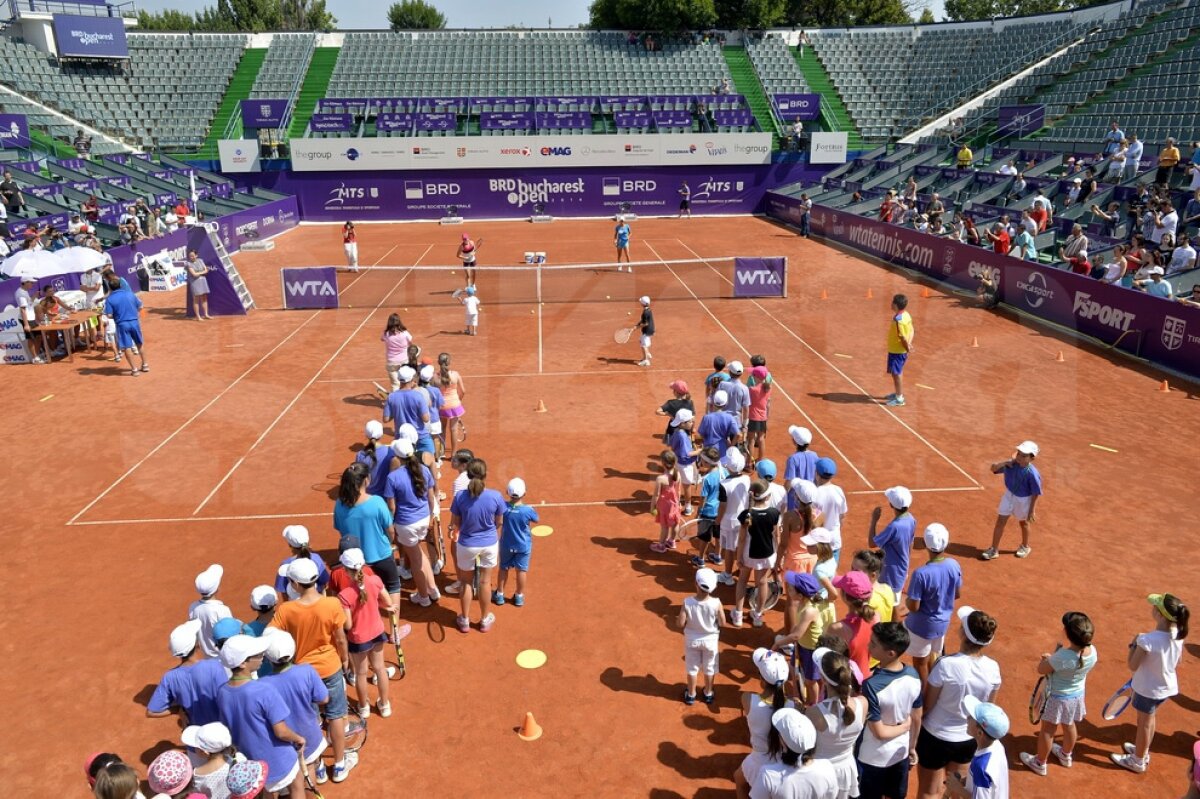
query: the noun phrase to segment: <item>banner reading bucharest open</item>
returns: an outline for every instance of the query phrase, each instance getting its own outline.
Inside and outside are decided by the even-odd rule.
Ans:
[[[121,17],[106,17],[53,14],[53,30],[59,57],[109,59],[124,59],[129,57],[124,24]]]

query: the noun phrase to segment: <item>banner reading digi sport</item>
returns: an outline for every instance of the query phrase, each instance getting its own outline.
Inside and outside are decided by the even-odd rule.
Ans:
[[[124,23],[121,17],[100,17],[53,14],[53,29],[59,57],[70,57],[106,59],[124,59],[129,57]]]
[[[291,139],[292,170],[302,172],[501,168],[526,169],[550,168],[668,166],[696,166],[770,163],[771,134],[709,134],[661,134],[642,136],[506,136]]]

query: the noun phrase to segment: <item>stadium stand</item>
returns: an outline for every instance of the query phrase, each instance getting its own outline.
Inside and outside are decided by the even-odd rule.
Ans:
[[[746,50],[767,96],[783,93],[808,93],[809,88],[792,52],[781,36],[767,36],[763,38],[747,42]]]
[[[249,96],[253,98],[287,98],[297,91],[299,84],[307,70],[316,46],[316,35],[309,33],[288,33],[286,34],[274,34]]]

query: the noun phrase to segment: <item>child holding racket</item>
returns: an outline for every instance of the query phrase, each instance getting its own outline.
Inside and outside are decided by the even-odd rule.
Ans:
[[[465,313],[465,334],[469,336],[473,336],[477,335],[479,312],[481,305],[479,298],[476,295],[476,290],[474,286],[468,286],[465,290],[464,295],[459,298],[460,303],[463,305]]]
[[[680,477],[677,468],[677,458],[672,450],[665,450],[658,456],[664,473],[656,477],[654,490],[651,500],[651,508],[656,512],[656,520],[660,526],[660,539],[650,545],[650,549],[658,554],[677,548],[677,532],[681,517],[679,494]]]
[[[681,488],[680,500],[683,507],[682,514],[687,517],[693,513],[692,494],[693,486],[700,482],[696,462],[702,448],[693,444],[692,433],[694,422],[694,412],[687,408],[679,408],[671,422],[672,433],[668,444],[676,456]]]
[[[663,444],[669,447],[672,433],[675,429],[671,423],[678,411],[684,409],[694,413],[695,409],[687,383],[681,379],[672,382],[669,386],[673,394],[673,398],[668,400],[655,410],[655,415],[668,417],[667,428],[663,436]]]
[[[651,350],[652,338],[655,334],[655,324],[649,296],[641,296],[638,301],[642,308],[641,315],[638,325],[640,329],[640,337],[639,341],[642,351],[642,359],[637,365],[648,368],[651,364]]]
[[[1146,598],[1153,608],[1151,613],[1156,629],[1139,635],[1130,643],[1127,664],[1132,673],[1133,706],[1137,714],[1136,738],[1134,743],[1124,743],[1122,754],[1110,754],[1112,762],[1135,773],[1144,773],[1148,767],[1151,743],[1155,733],[1157,707],[1179,692],[1176,670],[1182,656],[1184,641],[1187,635],[1190,612],[1187,606],[1177,597],[1171,594],[1151,594]]]
[[[461,260],[466,278],[466,287],[475,288],[477,248],[484,242],[482,238],[477,242],[473,241],[468,234],[463,233],[455,256]]]
[[[812,439],[812,433],[808,428],[792,425],[788,431],[796,449],[794,453],[790,455],[786,461],[784,479],[791,485],[794,480],[801,479],[810,482],[815,481],[816,475],[815,466],[820,457],[809,449]],[[795,497],[789,497],[789,510],[795,510]]]
[[[736,550],[742,567],[739,572],[735,595],[735,606],[731,612],[731,627],[742,627],[743,613],[748,583],[752,573],[758,591],[750,608],[751,621],[754,627],[761,627],[763,623],[762,614],[767,592],[763,579],[767,572],[776,570],[778,533],[780,514],[777,509],[769,506],[769,495],[766,484],[760,480],[753,480],[750,490],[752,505],[737,516],[740,528]]]
[[[381,675],[386,673],[383,657],[383,645],[389,641],[380,614],[391,617],[395,609],[381,579],[374,575],[368,577],[364,572],[365,562],[362,550],[351,548],[342,553],[339,560],[354,583],[337,594],[346,615],[345,631],[358,702],[358,715],[365,719],[370,716],[369,673]],[[380,716],[385,718],[392,715],[386,678],[376,681],[379,695],[377,708]],[[412,629],[408,624],[394,631],[393,640],[403,639]]]
[[[677,624],[683,628],[687,685],[683,698],[684,704],[693,705],[696,699],[696,685],[700,670],[704,671],[704,689],[702,700],[705,704],[712,704],[714,697],[714,680],[717,667],[719,633],[723,623],[723,610],[720,601],[712,595],[717,585],[716,573],[711,569],[703,568],[695,572],[696,592],[694,596],[685,598],[677,618]]]
[[[381,335],[381,340],[385,346],[385,368],[389,378],[389,382],[393,391],[398,390],[400,386],[397,376],[398,369],[407,364],[408,356],[408,347],[413,343],[413,337],[403,323],[401,316],[393,312],[389,317],[384,331]]]
[[[505,605],[504,591],[509,569],[516,570],[516,591],[511,600],[516,607],[524,606],[526,582],[532,548],[531,525],[540,521],[536,510],[522,502],[527,490],[524,480],[518,477],[509,481],[507,488],[509,499],[504,514],[500,544],[500,568],[497,587],[492,596],[493,605]]]
[[[1074,747],[1078,739],[1077,723],[1085,717],[1085,685],[1087,676],[1097,662],[1097,653],[1093,645],[1094,625],[1084,613],[1071,611],[1063,615],[1062,620],[1067,646],[1059,645],[1054,653],[1043,653],[1037,672],[1047,680],[1044,707],[1036,708],[1032,713],[1040,713],[1041,726],[1038,737],[1036,755],[1025,752],[1020,753],[1020,761],[1037,774],[1045,777],[1050,754],[1054,755],[1064,767],[1071,767]],[[1059,724],[1063,729],[1063,745],[1054,744],[1053,740]]]
[[[823,632],[837,621],[832,602],[821,598],[821,586],[812,574],[785,572],[784,579],[790,599],[794,598],[798,606],[795,621],[786,635],[776,637],[773,647],[777,651],[795,647],[799,664],[798,670],[801,680],[801,703],[807,706],[817,703],[820,696],[820,676],[816,668],[813,656]]]
[[[695,568],[703,568],[706,560],[716,565],[721,565],[722,560],[718,545],[715,552],[712,547],[714,536],[719,536],[719,528],[717,518],[720,502],[719,495],[721,482],[728,476],[719,462],[719,450],[713,447],[707,447],[700,452],[699,469],[701,474],[700,489],[700,499],[695,540],[696,554],[689,559]]]
[[[285,631],[271,630],[264,660],[271,664],[272,674],[262,681],[275,689],[283,700],[288,712],[287,723],[290,728],[305,739],[304,762],[310,765],[319,784],[327,781],[327,771],[321,757],[328,745],[322,731],[318,711],[314,709],[327,705],[330,693],[312,665],[294,662],[296,646],[294,638]]]

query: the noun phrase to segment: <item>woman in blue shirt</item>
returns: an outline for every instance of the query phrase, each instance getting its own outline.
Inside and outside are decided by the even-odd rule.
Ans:
[[[498,531],[502,526],[506,505],[504,499],[497,490],[486,488],[487,464],[481,459],[475,458],[468,463],[466,473],[469,479],[467,490],[458,493],[454,498],[451,509],[451,540],[457,540],[456,559],[458,567],[458,579],[462,587],[460,602],[461,612],[456,621],[459,631],[465,634],[470,630],[470,606],[474,593],[472,581],[474,569],[479,569],[480,575],[477,597],[481,611],[480,632],[489,632],[496,618],[488,609],[492,582],[492,571],[498,564]]]
[[[394,603],[398,604],[401,592],[401,578],[392,552],[396,537],[393,525],[393,514],[383,497],[370,494],[370,471],[366,463],[354,463],[343,472],[333,513],[333,525],[341,537],[356,536],[369,566],[383,582]],[[390,459],[391,448],[381,447],[379,454],[380,459]]]
[[[393,516],[396,543],[403,549],[417,588],[411,600],[420,607],[427,607],[440,598],[433,576],[430,562],[421,543],[427,537],[436,506],[436,484],[430,469],[423,465],[411,441],[404,437],[393,442],[392,448],[399,464],[389,473],[383,495]]]

